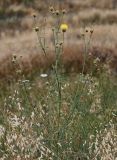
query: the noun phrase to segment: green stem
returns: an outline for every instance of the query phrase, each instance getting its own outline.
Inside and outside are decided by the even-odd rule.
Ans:
[[[82,75],[84,73],[86,62],[87,50],[87,46],[85,37],[83,38],[84,40],[84,53],[83,62]]]
[[[46,57],[46,51],[45,47],[44,47],[40,37],[39,34],[39,32],[37,32],[37,35],[39,43],[44,54]]]

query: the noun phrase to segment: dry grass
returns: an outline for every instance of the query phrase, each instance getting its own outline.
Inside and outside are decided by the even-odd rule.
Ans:
[[[112,0],[100,0],[102,1],[94,0],[84,0],[86,1],[78,0],[71,0],[73,1],[68,0],[68,5],[71,9],[72,7],[74,11],[74,8],[76,10],[80,10],[88,8],[92,8],[92,7],[96,8],[105,9],[111,9],[115,7],[116,7],[117,3],[116,1]]]
[[[82,11],[77,10],[77,11],[72,13],[71,10],[65,17],[65,21],[69,23],[69,24],[75,28],[80,25],[80,26],[95,25],[102,25],[108,24],[112,25],[117,24],[117,9],[115,10],[103,10],[105,11],[98,9],[93,8],[95,9],[86,9]],[[31,29],[35,26],[34,25],[32,17],[32,13],[35,12],[34,10],[30,10],[29,8],[28,15],[27,13],[25,17],[25,12],[27,11],[23,11],[23,13],[21,13],[21,15],[18,15],[20,11],[15,11],[15,12],[13,15],[11,12],[11,16],[6,15],[6,20],[2,19],[0,21],[0,35],[2,32],[6,32],[7,33],[8,31],[14,34],[16,30],[17,31],[23,32],[25,30],[33,30]],[[54,19],[50,16],[52,15],[46,15],[45,13],[44,17],[47,18],[48,22],[48,26],[53,24],[54,23]],[[39,23],[43,23],[43,16],[42,12],[41,14],[36,11],[37,13],[38,15],[38,19]]]
[[[20,60],[20,56],[18,56],[18,61],[20,65],[22,70],[22,74],[23,74],[26,76],[31,75],[34,73],[41,73],[39,72],[45,73],[52,69],[52,65],[54,64],[55,60],[55,55],[50,52],[46,58],[44,55],[40,54],[30,54],[27,56],[23,56]],[[73,72],[77,73],[82,71],[83,59],[83,45],[82,47],[74,46],[73,50],[71,47],[69,47],[65,48],[64,53],[62,56],[62,66],[63,72],[69,73]],[[86,65],[85,72],[89,72],[91,70],[91,66],[90,62],[98,57],[100,60],[100,67],[103,67],[104,64],[108,64],[110,67],[110,72],[116,74],[117,70],[117,68],[116,61],[117,57],[114,53],[114,50],[106,48],[92,47],[91,51],[92,55],[91,58],[89,55],[89,60],[88,60]],[[10,55],[6,56],[1,60],[0,73],[0,77],[4,79],[12,79],[12,77],[15,77],[16,73],[16,67],[12,62],[12,55]]]
[[[11,59],[12,61],[12,54],[16,54],[18,57],[23,56],[21,62],[23,67],[23,71],[25,74],[29,74],[35,72],[42,71],[44,72],[48,70],[48,68],[51,68],[53,63],[54,63],[55,57],[51,47],[50,46],[52,38],[51,37],[51,30],[47,31],[47,43],[50,48],[49,47],[48,54],[48,61],[43,55],[38,44],[36,35],[34,32],[30,32],[28,31],[21,34],[18,33],[13,36],[15,37],[10,37],[10,36],[6,38],[6,36],[2,37],[0,41],[1,62],[0,73],[0,77],[8,77],[15,74],[13,69]],[[94,58],[99,57],[101,60],[101,62],[105,63],[109,62],[110,66],[111,66],[112,72],[116,73],[117,67],[116,63],[115,63],[117,55],[117,39],[116,32],[117,34],[117,29],[116,25],[104,25],[96,26],[93,26],[94,32],[91,42],[91,44],[90,48],[88,52],[92,53],[93,57]],[[84,49],[84,43],[81,36],[82,28],[81,29],[77,28],[73,30],[69,26],[69,30],[67,34],[66,33],[65,42],[66,46],[64,50],[64,53],[62,57],[62,61],[63,67],[65,72],[77,72],[81,71],[82,67],[82,61]]]
[[[82,26],[86,25],[94,29],[94,32],[89,51],[94,57],[99,57],[103,63],[109,63],[115,74],[116,70],[116,63],[113,63],[116,61],[117,49],[117,35],[116,37],[117,31],[117,14],[116,9],[113,9],[113,5],[114,1],[110,0],[103,0],[99,3],[98,1],[90,0],[83,1],[79,0],[77,1],[68,1],[65,3],[61,3],[61,8],[67,7],[68,13],[64,19],[69,26],[68,32],[65,38],[66,44],[64,52],[62,56],[62,61],[65,72],[77,72],[81,71],[82,65],[82,60],[84,49],[81,33],[83,29]],[[28,74],[36,71],[46,71],[49,66],[50,69],[54,62],[55,58],[51,47],[49,48],[48,53],[48,60],[45,59],[42,54],[40,48],[37,43],[37,39],[36,35],[32,30],[34,26],[32,17],[32,13],[35,12],[38,14],[38,24],[43,24],[43,15],[47,16],[48,21],[46,25],[47,29],[46,31],[47,41],[48,46],[51,46],[52,38],[52,35],[50,27],[54,22],[52,16],[45,13],[48,11],[48,6],[45,6],[45,1],[41,1],[40,6],[36,1],[25,3],[22,1],[12,1],[8,0],[7,4],[3,1],[1,1],[1,6],[3,6],[4,11],[3,11],[8,18],[6,22],[1,21],[1,27],[0,32],[1,36],[0,43],[0,57],[1,61],[0,74],[2,78],[6,75],[13,75],[14,71],[12,67],[11,60],[12,54],[16,54],[18,57],[23,56],[22,60],[22,64],[24,73]],[[59,4],[51,1],[55,6],[59,7]],[[8,4],[10,5],[9,9],[6,9]],[[14,15],[16,17],[14,20]]]
[[[46,0],[41,1],[37,0],[7,0],[5,1],[1,0],[2,11],[6,14],[2,22],[1,21],[0,54],[0,122],[0,159],[8,160],[29,160],[38,159],[51,160],[55,159],[80,160],[86,159],[87,160],[115,160],[117,148],[116,140],[117,96],[117,36],[117,15],[111,0],[103,0],[100,2],[97,0],[75,0],[71,1],[67,0],[65,4],[61,3],[60,8],[66,7],[69,12],[68,16],[65,16],[63,22],[68,24],[68,29],[63,39],[61,30],[58,38],[56,24],[61,24],[54,22],[50,15],[46,17],[48,23],[44,23],[44,17],[47,9]],[[31,15],[35,10],[39,15],[37,21],[40,29],[46,27],[45,32],[37,31],[38,37],[32,29],[34,25]],[[54,26],[53,31],[55,35],[55,45],[52,33],[52,26]],[[43,44],[39,46],[38,40],[42,40]],[[57,1],[53,0],[55,5],[59,7]],[[43,49],[48,53],[43,55]],[[26,16],[20,16],[25,12]],[[7,19],[10,13],[11,17]],[[6,8],[9,4],[9,9]],[[13,18],[17,14],[15,19]],[[84,26],[86,23],[86,29]],[[46,43],[43,43],[45,39]],[[46,38],[44,39],[44,34]]]
[[[91,9],[86,9],[84,12],[84,10],[78,13],[77,20],[79,23],[87,25],[90,24],[110,24],[117,23],[117,10],[106,10],[104,11],[99,9],[95,9],[89,10]]]
[[[48,20],[49,21],[47,22],[52,24],[53,21],[50,15],[46,14],[48,13],[48,9],[50,4],[52,4],[58,8],[59,8],[59,2],[57,1],[35,1],[37,0],[31,1],[27,1],[27,4],[23,1],[13,1],[7,0],[9,1],[1,1],[0,14],[0,32],[7,30],[12,30],[13,33],[15,29],[16,30],[23,31],[25,30],[32,29],[33,25],[31,18],[31,16],[34,12],[39,13],[39,20],[40,22],[42,18],[43,20],[43,16],[46,16]],[[112,24],[117,23],[117,12],[116,5],[112,5],[117,2],[113,0],[103,0],[100,2],[93,0],[89,0],[81,1],[83,0],[78,0],[76,1],[67,1],[60,4],[61,8],[66,8],[68,12],[67,16],[65,18],[70,24],[76,27],[77,25],[100,24]],[[45,5],[45,3],[48,4],[48,5]],[[9,8],[7,7],[9,4]]]

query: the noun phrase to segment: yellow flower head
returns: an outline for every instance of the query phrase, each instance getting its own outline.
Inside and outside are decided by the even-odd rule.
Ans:
[[[62,24],[61,23],[60,28],[62,31],[62,32],[66,32],[67,28],[68,30],[68,25],[66,24]]]

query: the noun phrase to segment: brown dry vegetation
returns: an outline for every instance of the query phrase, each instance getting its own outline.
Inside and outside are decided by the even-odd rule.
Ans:
[[[47,61],[41,52],[37,43],[37,39],[36,34],[32,32],[34,25],[32,15],[35,12],[38,16],[38,22],[42,24],[43,20],[43,15],[47,17],[47,42],[50,47],[51,35],[50,25],[53,24],[53,20],[50,14],[47,14],[48,10],[48,5],[53,3],[58,9],[59,5],[58,1],[43,1],[37,1],[35,0],[30,2],[13,0],[9,0],[7,1],[0,1],[0,25],[1,23],[0,32],[1,37],[0,40],[0,56],[1,60],[0,73],[0,78],[5,76],[9,77],[13,75],[14,71],[11,60],[12,54],[17,54],[18,57],[23,56],[21,61],[23,68],[23,72],[27,74],[31,72],[39,71],[43,70],[47,70],[48,67],[51,68],[54,61],[54,54],[51,47],[48,52],[48,59]],[[117,67],[116,63],[117,51],[117,16],[116,1],[112,0],[102,0],[101,2],[93,0],[87,0],[83,1],[81,0],[71,1],[67,0],[60,4],[60,8],[66,8],[68,12],[64,20],[69,26],[69,30],[66,34],[66,44],[62,58],[63,67],[66,72],[73,71],[77,72],[81,71],[82,65],[82,57],[84,50],[83,48],[84,46],[81,34],[82,27],[84,26],[93,28],[94,32],[89,51],[95,57],[99,57],[103,63],[109,63],[112,72],[116,73]]]
[[[117,138],[116,134],[117,122],[117,38],[117,15],[116,0],[38,0],[0,0],[0,91],[0,159],[9,160],[59,159],[76,160],[95,160],[99,159],[108,160],[116,159]],[[53,16],[58,18],[53,19],[51,13],[47,13],[50,2],[57,9],[61,9],[65,8],[68,12],[62,20],[63,26],[66,26],[66,34],[62,28],[58,29],[58,25],[61,25],[61,22],[56,23],[59,18],[58,11]],[[36,18],[37,24],[34,23],[34,17]]]
[[[16,30],[22,30],[32,28],[31,16],[33,12],[35,12],[39,14],[39,19],[42,19],[45,15],[48,19],[48,23],[51,22],[51,18],[48,14],[48,7],[51,3],[52,4],[58,8],[65,8],[68,12],[67,16],[65,17],[70,23],[70,25],[75,25],[75,26],[79,25],[79,23],[84,25],[93,24],[110,24],[117,23],[117,8],[116,10],[117,2],[114,0],[101,0],[101,3],[97,0],[84,0],[86,1],[79,0],[75,0],[71,1],[67,0],[62,1],[54,0],[49,1],[47,0],[42,1],[34,0],[9,0],[5,1],[1,0],[0,3],[0,20],[1,18],[0,25],[0,29],[1,31],[3,27],[7,29]]]
[[[18,62],[22,70],[22,74],[29,75],[34,73],[45,72],[52,69],[52,65],[54,64],[55,59],[55,55],[51,52],[50,51],[46,58],[44,55],[43,55],[39,53],[37,54],[30,54],[21,58],[18,55]],[[70,72],[81,72],[82,68],[83,60],[83,46],[74,46],[74,48],[70,47],[66,47],[64,50],[64,54],[62,56],[62,65],[64,69],[63,72],[69,73]],[[109,65],[111,69],[110,72],[115,74],[116,76],[117,68],[116,62],[117,60],[117,55],[115,54],[114,53],[115,51],[111,49],[107,48],[98,47],[94,46],[91,50],[91,56],[89,55],[88,59],[89,59],[86,65],[85,72],[87,72],[91,70],[91,63],[90,65],[91,60],[93,60],[97,57],[99,57],[100,61],[99,65],[101,66],[99,67],[103,67],[103,64],[105,64]],[[12,55],[8,54],[10,55],[4,57],[1,61],[0,74],[0,78],[4,78],[9,80],[16,75],[16,70],[18,67],[13,64],[12,59]]]

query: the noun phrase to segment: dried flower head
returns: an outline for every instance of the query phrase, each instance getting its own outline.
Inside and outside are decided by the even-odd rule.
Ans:
[[[68,30],[68,25],[66,24],[62,24],[61,23],[60,28],[62,31],[62,32],[66,32],[67,28]]]
[[[63,45],[63,42],[60,42],[59,44],[60,46]]]
[[[90,31],[87,29],[84,31],[87,33]]]
[[[90,33],[93,34],[94,30],[92,29],[91,28]]]
[[[36,14],[34,12],[33,17],[36,18]]]
[[[85,35],[86,34],[84,29],[80,29],[80,36],[84,37]]]
[[[13,58],[16,59],[17,58],[16,54],[13,54]]]
[[[35,27],[35,31],[38,32],[39,31],[39,27]]]
[[[49,7],[50,12],[54,13],[52,12],[54,12],[54,7],[52,6]]]
[[[55,13],[57,16],[60,14],[59,10],[56,10]]]
[[[64,8],[62,11],[62,14],[66,14],[66,10]]]
[[[15,64],[16,60],[12,59],[12,63]]]

